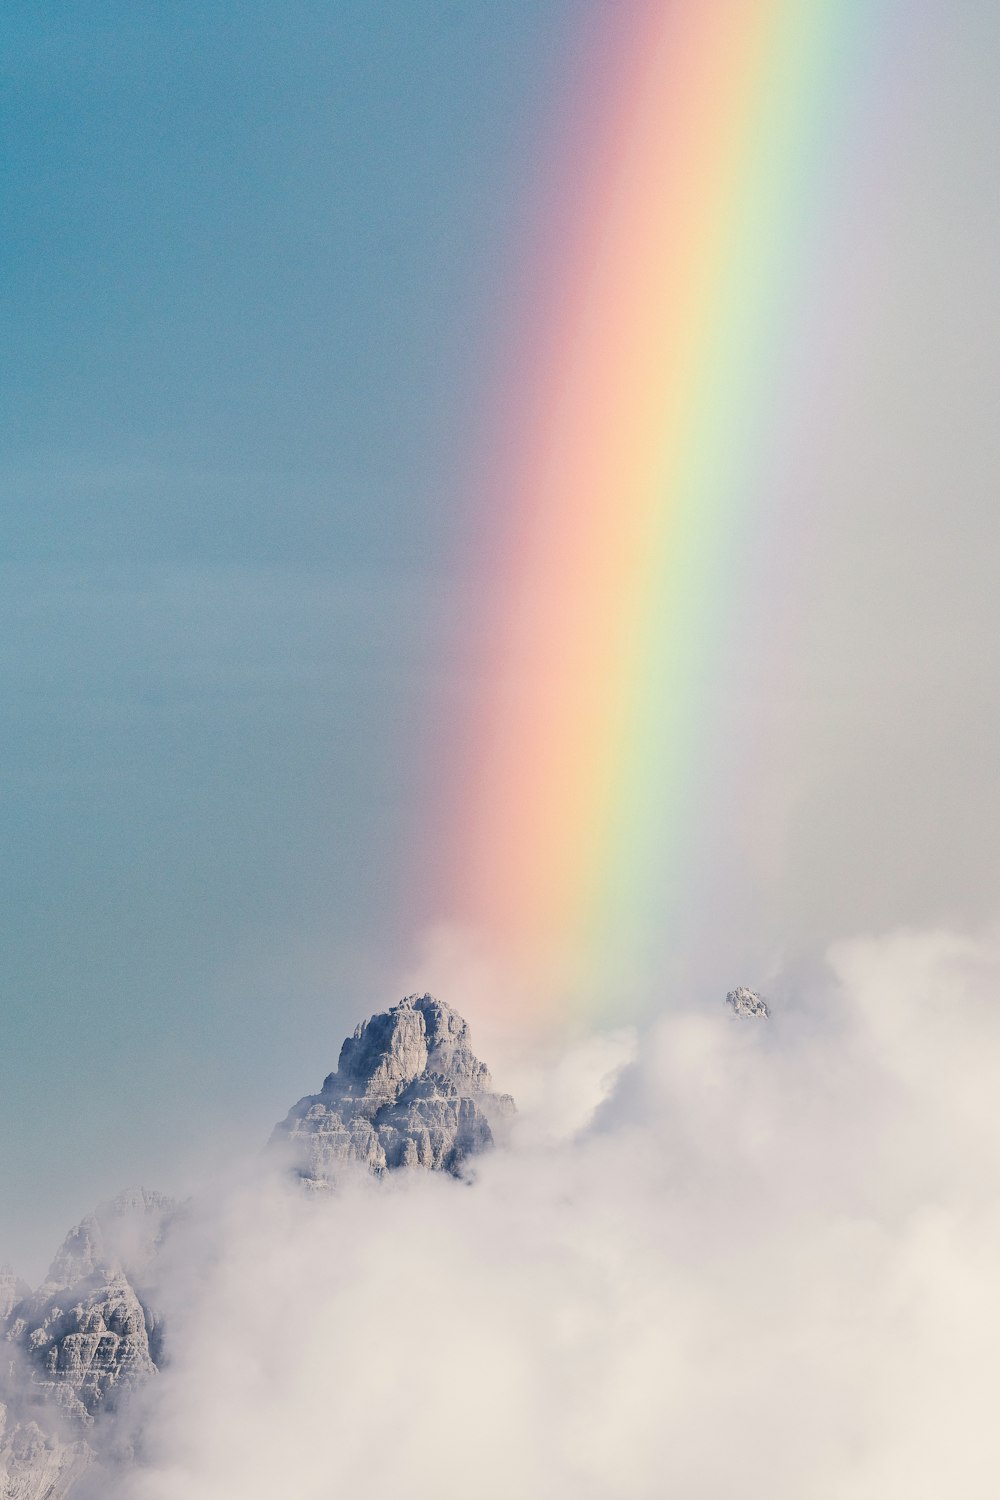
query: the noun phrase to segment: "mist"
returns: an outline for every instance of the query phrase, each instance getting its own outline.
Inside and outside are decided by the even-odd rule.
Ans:
[[[131,1410],[140,1462],[115,1493],[130,1500],[249,1500],[283,1494],[310,1500],[351,1493],[457,1496],[652,1497],[870,1500],[992,1496],[997,1456],[991,1377],[1000,1330],[997,1070],[1000,1063],[1000,937],[939,931],[859,939],[830,950],[826,971],[761,1022],[681,1006],[646,1030],[593,1034],[521,1059],[517,1078],[522,1108],[508,1143],[477,1162],[466,1180],[419,1172],[343,1180],[334,1194],[307,1194],[259,1160],[232,1164],[227,1184],[194,1197],[160,1256],[158,1296],[167,1327],[166,1366]]]

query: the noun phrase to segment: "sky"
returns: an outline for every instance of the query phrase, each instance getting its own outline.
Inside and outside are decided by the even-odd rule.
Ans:
[[[255,1143],[332,1067],[344,1032],[412,983],[467,1010],[461,970],[415,928],[421,866],[437,861],[449,790],[433,778],[434,745],[460,724],[471,693],[468,646],[492,611],[462,553],[480,515],[476,473],[492,369],[530,249],[533,194],[559,118],[574,39],[591,0],[393,0],[387,4],[14,4],[3,15],[0,685],[3,854],[0,1255],[37,1274],[69,1223],[129,1182],[174,1189],[191,1162]],[[718,691],[719,743],[743,768],[702,826],[698,910],[664,952],[662,1005],[716,1002],[735,981],[788,991],[831,943],[904,925],[982,928],[1000,905],[1000,811],[992,766],[1000,719],[995,669],[1000,309],[997,266],[1000,24],[988,4],[895,5],[851,160],[854,176],[816,303],[815,351],[824,395],[820,418],[798,433],[775,536],[748,550],[740,582],[755,631],[734,636]]]

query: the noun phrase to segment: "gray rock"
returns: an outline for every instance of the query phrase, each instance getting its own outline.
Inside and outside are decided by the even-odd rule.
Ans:
[[[286,1147],[301,1178],[315,1186],[331,1185],[339,1168],[354,1162],[377,1174],[409,1166],[458,1174],[468,1158],[494,1146],[494,1128],[515,1111],[511,1096],[494,1093],[489,1071],[471,1050],[467,1023],[455,1010],[429,995],[409,995],[386,1012],[370,1017],[342,1045],[337,1071],[326,1077],[320,1093],[301,1099],[275,1131],[271,1141]]]
[[[765,1000],[756,992],[744,986],[739,986],[727,993],[726,1002],[737,1016],[761,1019],[767,1019],[770,1015],[770,1010]]]
[[[86,1425],[99,1409],[114,1408],[124,1395],[155,1370],[158,1321],[142,1286],[175,1205],[163,1195],[133,1188],[89,1215],[68,1234],[39,1290],[20,1299],[7,1320],[6,1339],[20,1355],[32,1390],[54,1402],[66,1415]]]
[[[33,1293],[6,1267],[0,1274],[0,1335],[6,1343],[0,1366],[0,1500],[80,1500],[106,1495],[129,1462],[128,1429],[120,1414],[126,1397],[159,1368],[162,1331],[151,1293],[157,1255],[177,1211],[171,1199],[140,1188],[128,1191],[86,1217],[66,1236],[41,1286]],[[455,1011],[427,995],[413,996],[364,1023],[343,1043],[337,1071],[327,1077],[320,1093],[301,1100],[273,1134],[290,1151],[298,1173],[313,1187],[327,1187],[346,1163],[358,1164],[377,1174],[405,1167],[459,1173],[468,1158],[494,1145],[494,1128],[514,1112],[511,1097],[495,1093],[488,1070],[471,1049],[467,1024]]]
[[[93,1451],[83,1439],[69,1440],[51,1431],[46,1431],[33,1419],[16,1420],[4,1404],[0,1401],[0,1495],[5,1500],[66,1500],[93,1462]]]
[[[137,1292],[122,1272],[54,1292],[46,1299],[40,1295],[33,1299],[18,1340],[29,1357],[32,1385],[49,1396],[68,1415],[85,1420],[101,1408],[114,1408],[123,1396],[157,1368],[150,1349],[151,1321]]]

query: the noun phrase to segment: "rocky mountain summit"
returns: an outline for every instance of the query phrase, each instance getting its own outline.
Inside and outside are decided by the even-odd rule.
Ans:
[[[0,1500],[90,1500],[104,1494],[131,1454],[122,1417],[130,1393],[154,1375],[169,1353],[169,1340],[156,1308],[156,1261],[179,1216],[176,1203],[158,1193],[137,1187],[98,1208],[69,1231],[41,1285],[34,1292],[6,1266],[0,1276]],[[351,1164],[379,1175],[395,1170],[422,1169],[460,1175],[469,1158],[494,1146],[496,1129],[515,1111],[511,1097],[494,1092],[489,1071],[472,1051],[467,1024],[457,1011],[428,995],[412,995],[361,1024],[342,1046],[336,1071],[327,1076],[319,1093],[300,1100],[271,1136],[276,1149],[287,1151],[294,1170],[308,1188],[327,1188]]]
[[[361,1024],[341,1048],[337,1070],[327,1076],[319,1093],[301,1099],[274,1132],[273,1144],[285,1146],[299,1175],[312,1186],[328,1186],[342,1167],[354,1162],[377,1174],[401,1168],[421,1168],[459,1174],[467,1158],[494,1146],[494,1130],[515,1111],[511,1097],[494,1092],[488,1068],[472,1053],[467,1022],[454,1010],[429,994],[405,996],[397,1005]]]
[[[726,1002],[732,1009],[737,1016],[749,1018],[766,1019],[770,1017],[770,1009],[767,1003],[758,993],[747,987],[740,985],[726,995]]]

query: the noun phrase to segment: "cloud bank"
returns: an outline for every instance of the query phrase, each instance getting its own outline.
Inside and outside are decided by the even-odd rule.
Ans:
[[[831,953],[829,978],[765,1023],[678,1009],[642,1035],[590,1036],[555,1060],[542,1060],[509,1148],[477,1163],[472,1184],[417,1174],[346,1183],[335,1195],[306,1197],[254,1168],[192,1208],[164,1263],[160,1293],[170,1332],[170,1363],[139,1409],[143,1460],[121,1489],[129,1500],[323,1500],[354,1493],[454,1500],[465,1496],[717,1500],[871,1500],[993,1496],[1000,1448],[993,1411],[993,1372],[1000,1339],[1000,1114],[996,1086],[1000,1061],[1000,940],[939,932],[851,942]]]

